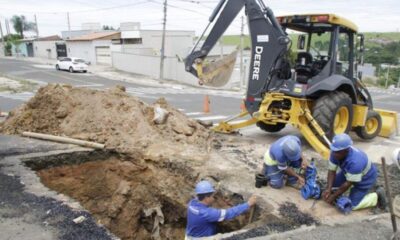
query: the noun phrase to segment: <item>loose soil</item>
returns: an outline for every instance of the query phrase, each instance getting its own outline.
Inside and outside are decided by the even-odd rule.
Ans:
[[[165,99],[160,99],[152,105],[148,105],[137,98],[126,93],[124,87],[117,87],[104,91],[94,90],[83,88],[74,88],[68,85],[50,85],[39,89],[36,95],[28,102],[10,113],[9,117],[0,126],[0,132],[7,134],[18,134],[27,131],[64,136],[106,144],[107,149],[157,161],[167,156],[184,156],[194,155],[201,159],[206,157],[209,143],[211,136],[210,131],[194,120],[187,117],[179,111],[169,106]],[[153,122],[154,110],[158,105],[169,113],[164,124],[157,124]]]

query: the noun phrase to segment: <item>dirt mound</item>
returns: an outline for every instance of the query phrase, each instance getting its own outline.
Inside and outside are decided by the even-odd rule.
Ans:
[[[210,132],[196,121],[188,118],[177,110],[169,106],[165,99],[160,99],[152,105],[148,105],[137,98],[126,93],[124,87],[116,87],[110,90],[102,91],[83,88],[76,88],[66,85],[48,85],[39,89],[37,93],[30,101],[11,113],[8,119],[0,125],[1,132],[8,134],[18,134],[24,131],[29,131],[64,136],[106,144],[106,148],[115,150],[119,152],[155,160],[161,159],[166,156],[183,155],[201,155],[206,153],[210,140]],[[164,123],[157,124],[153,121],[157,107],[161,107],[168,112]]]

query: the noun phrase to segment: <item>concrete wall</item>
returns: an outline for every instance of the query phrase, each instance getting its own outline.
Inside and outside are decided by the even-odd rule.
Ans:
[[[119,70],[149,76],[153,78],[159,78],[160,60],[160,56],[149,56],[129,53],[117,52],[112,52],[112,59],[113,67]],[[198,86],[198,79],[191,74],[185,71],[184,62],[180,62],[177,57],[166,57],[164,63],[164,78],[167,79],[178,81],[178,82]],[[222,87],[225,89],[230,89],[233,87],[238,87],[240,77],[239,62],[237,61],[236,65],[229,82],[226,86]],[[247,79],[248,69],[245,69],[245,79]]]
[[[22,42],[24,43],[15,44],[17,45],[12,44],[12,50],[11,48],[12,56],[27,57],[28,55],[26,44],[26,43]]]
[[[70,57],[74,57],[81,58],[94,64],[95,58],[94,54],[95,56],[94,50],[92,47],[92,42],[88,41],[67,41],[67,55]]]
[[[37,57],[52,59],[57,59],[56,43],[65,43],[62,41],[34,41],[33,44],[34,52],[34,56]]]
[[[186,56],[191,49],[195,35],[193,31],[167,31],[165,41],[165,56],[174,56],[177,54],[180,56]],[[137,49],[150,49],[151,55],[160,55],[161,51],[162,31],[154,30],[140,30],[140,36],[142,39],[142,44],[125,44],[121,47],[123,52],[132,53],[137,53]]]
[[[68,56],[70,57],[74,57],[81,58],[87,61],[91,61],[91,64],[96,64],[96,56],[95,47],[98,46],[110,46],[111,48],[111,40],[95,40],[93,41],[67,41],[67,48]]]

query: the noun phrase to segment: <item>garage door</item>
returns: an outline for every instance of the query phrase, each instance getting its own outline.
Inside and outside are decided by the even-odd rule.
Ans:
[[[106,64],[111,65],[111,54],[110,47],[106,46],[101,46],[103,47],[96,47],[96,60],[97,64]]]

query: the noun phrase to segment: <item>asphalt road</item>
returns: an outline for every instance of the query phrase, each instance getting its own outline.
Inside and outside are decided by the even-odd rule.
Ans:
[[[127,88],[127,92],[138,97],[147,103],[151,103],[162,96],[171,104],[175,107],[195,118],[199,118],[205,120],[213,120],[218,121],[230,115],[240,113],[240,103],[241,95],[238,93],[230,93],[206,90],[206,89],[186,87],[183,88],[179,87],[153,87],[121,81],[113,80],[97,76],[90,73],[71,73],[64,71],[57,71],[52,66],[46,65],[40,65],[29,62],[10,59],[0,59],[0,73],[21,79],[26,79],[38,81],[44,83],[60,83],[69,84],[79,87],[86,87],[98,89],[108,88],[117,85],[123,85]],[[10,111],[32,97],[34,93],[28,93],[10,94],[0,93],[0,107],[1,111]],[[203,105],[205,94],[209,94],[211,114],[203,114]]]
[[[190,117],[217,122],[227,117],[232,116],[240,112],[240,103],[242,96],[236,92],[228,93],[225,91],[212,91],[200,88],[184,87],[173,87],[169,86],[163,87],[153,87],[132,83],[109,79],[89,73],[71,73],[64,71],[56,71],[55,68],[49,65],[40,65],[30,62],[4,58],[0,60],[0,73],[10,76],[22,79],[28,79],[42,82],[43,84],[50,83],[59,83],[70,84],[74,86],[86,87],[98,89],[108,88],[117,85],[123,85],[127,88],[127,92],[138,97],[147,103],[151,103],[160,97],[164,97],[170,104],[184,112]],[[400,91],[385,90],[377,89],[371,89],[371,94],[374,100],[375,107],[400,112]],[[0,92],[0,111],[8,111],[20,105],[34,95],[31,93],[7,94]],[[210,95],[210,113],[206,114],[203,113],[203,104],[205,95]]]

